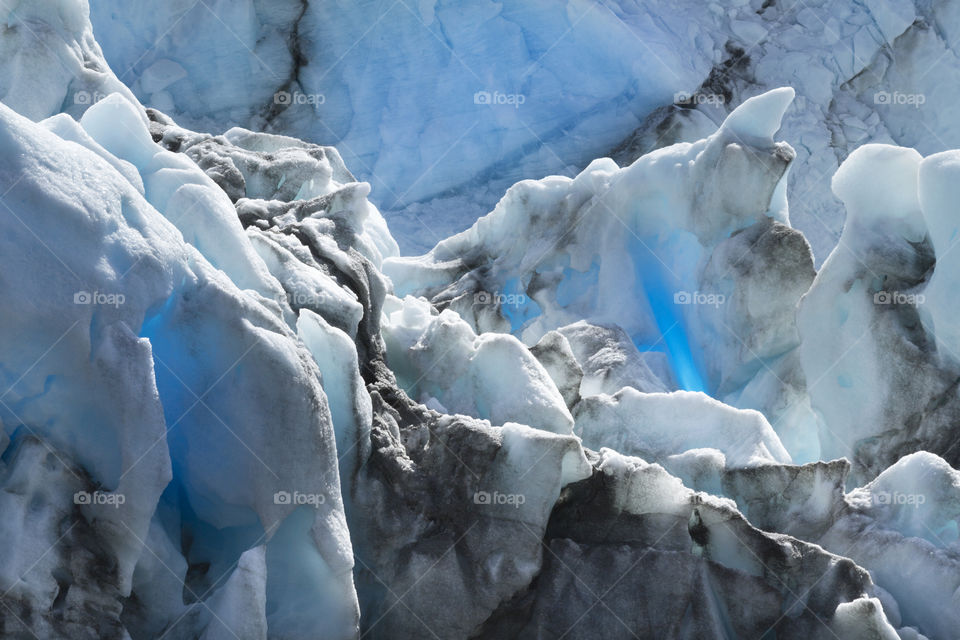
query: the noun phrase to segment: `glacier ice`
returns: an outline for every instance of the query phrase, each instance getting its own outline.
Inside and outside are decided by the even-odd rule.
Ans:
[[[950,263],[939,263],[919,200],[918,171],[922,158],[915,150],[885,145],[866,145],[852,154],[834,177],[833,189],[850,211],[841,242],[826,261],[799,306],[800,362],[808,380],[811,405],[822,418],[820,439],[823,457],[847,456],[853,460],[856,475],[871,478],[905,454],[904,441],[957,461],[949,425],[958,411],[953,387],[957,358],[924,328],[927,280],[941,275]],[[929,300],[936,309],[936,297]],[[883,440],[873,437],[883,432]]]
[[[554,332],[567,339],[575,363],[582,370],[578,390],[582,397],[602,393],[612,395],[624,387],[629,387],[646,392],[663,392],[676,389],[676,382],[665,353],[654,351],[641,352],[622,328],[617,325],[598,326],[582,320],[546,334],[541,342]]]
[[[819,265],[837,243],[843,224],[844,208],[824,186],[847,154],[868,141],[917,147],[924,155],[960,146],[952,46],[956,40],[957,9],[952,1],[806,0],[802,3],[603,0],[599,2],[460,3],[446,0],[413,3],[381,1],[353,6],[316,0],[171,2],[148,8],[118,0],[98,0],[89,7],[93,31],[111,66],[143,103],[174,115],[193,129],[219,132],[232,125],[273,131],[339,147],[358,176],[374,184],[374,201],[388,214],[394,232],[407,252],[422,252],[490,210],[507,186],[521,178],[575,174],[596,157],[610,155],[624,166],[650,150],[680,141],[692,142],[713,132],[727,113],[750,97],[789,83],[797,90],[802,106],[784,119],[784,137],[795,142],[800,161],[789,182],[798,194],[793,221],[809,240]]]
[[[913,557],[918,526],[930,526],[949,539],[952,514],[940,507],[908,521],[861,506],[864,489],[843,494],[848,468],[797,466],[764,416],[676,387],[684,382],[674,353],[647,348],[635,329],[646,323],[651,342],[659,329],[655,312],[624,326],[615,322],[612,288],[606,316],[572,319],[570,288],[590,296],[600,273],[562,267],[519,331],[531,346],[508,334],[513,320],[488,303],[468,270],[463,292],[480,310],[462,317],[441,301],[391,295],[430,276],[438,289],[464,267],[399,258],[379,215],[347,175],[324,171],[321,161],[295,179],[315,190],[278,194],[250,185],[275,171],[273,151],[299,148],[288,140],[237,132],[202,147],[202,138],[151,112],[149,130],[126,101],[110,96],[85,112],[80,129],[52,120],[41,128],[6,110],[6,122],[29,161],[42,149],[76,161],[112,191],[70,192],[90,200],[73,214],[79,225],[89,209],[121,230],[110,271],[95,270],[74,248],[65,264],[46,254],[46,269],[80,269],[98,293],[128,290],[120,280],[136,276],[139,286],[116,308],[73,304],[102,346],[98,362],[135,368],[121,379],[149,385],[161,446],[152,446],[154,477],[121,490],[137,499],[134,510],[80,515],[127,570],[116,587],[138,603],[112,612],[115,627],[145,637],[167,631],[205,636],[302,637],[321,623],[328,637],[420,637],[426,629],[449,637],[519,633],[546,624],[596,630],[598,637],[659,618],[649,609],[627,614],[627,591],[568,620],[556,607],[571,589],[585,599],[602,587],[603,567],[611,563],[674,573],[673,591],[647,592],[649,607],[669,592],[698,613],[677,616],[676,634],[747,634],[775,626],[782,635],[817,635],[821,617],[845,634],[890,633],[891,621],[938,637],[927,607],[904,594],[869,546],[851,551],[864,570],[838,555],[864,521],[875,523],[902,557]],[[720,386],[718,373],[754,362],[754,377],[768,374],[766,360],[789,362],[802,337],[784,311],[750,295],[778,289],[796,305],[813,272],[808,248],[790,232],[777,188],[784,174],[748,161],[761,148],[784,168],[791,155],[770,138],[790,93],[779,92],[749,105],[773,116],[760,127],[733,123],[705,143],[660,152],[661,162],[707,154],[724,171],[755,173],[751,183],[763,196],[738,200],[718,184],[712,195],[729,216],[721,228],[698,217],[707,205],[689,204],[687,218],[670,221],[651,208],[641,222],[658,227],[703,260],[686,282],[726,282],[737,309],[753,309],[767,333],[749,337],[764,356],[717,346],[703,379]],[[17,395],[17,420],[88,470],[117,475],[131,462],[98,460],[67,426],[51,430],[46,399],[61,383],[43,393]],[[616,168],[602,164],[580,177],[581,202],[607,196],[614,207],[642,192],[649,159],[618,184]],[[737,264],[726,236],[773,236],[755,266],[717,272],[725,262]],[[201,200],[208,212],[234,210],[203,225],[167,220],[180,189]],[[722,326],[723,319],[679,309],[690,337]],[[49,596],[64,588],[54,579],[43,591],[23,592],[29,607],[57,615]],[[225,158],[250,158],[241,182],[219,182]],[[807,537],[826,548],[752,528],[738,509],[763,524]],[[593,263],[578,237],[559,264]],[[147,431],[116,428],[134,447],[159,444]],[[955,500],[954,471],[941,461],[944,506]],[[909,468],[881,486],[919,492]],[[599,251],[635,255],[609,231]],[[281,399],[263,392],[262,375],[284,382]],[[23,210],[50,197],[38,190],[14,200]],[[602,543],[589,527],[605,521],[617,533]],[[48,373],[47,365],[13,385],[20,390]],[[12,431],[10,447],[44,443]],[[37,331],[35,315],[10,332]],[[86,386],[81,400],[93,408],[102,405]],[[483,219],[493,239],[508,227]],[[120,345],[144,355],[117,361]],[[729,312],[746,333],[753,325],[739,312]],[[568,583],[565,566],[576,566],[580,581]],[[751,602],[750,615],[733,616],[740,602]],[[215,237],[224,236],[236,248],[225,253]],[[515,207],[507,219],[523,221],[526,211]],[[125,122],[120,139],[106,122]],[[555,184],[561,201],[572,181]],[[88,231],[62,237],[100,239]],[[517,300],[530,291],[514,283]],[[60,480],[53,487],[84,487]],[[145,258],[126,257],[132,246]],[[450,601],[473,603],[453,610]]]
[[[267,128],[317,142],[336,143],[353,167],[387,198],[378,202],[391,211],[403,211],[396,220],[409,231],[401,237],[412,244],[425,231],[418,218],[443,231],[428,242],[462,229],[468,217],[450,220],[442,193],[457,188],[484,194],[486,206],[499,190],[529,174],[542,175],[605,153],[641,123],[645,114],[709,72],[711,58],[683,55],[651,14],[636,7],[573,2],[550,15],[540,3],[517,4],[438,2],[373,2],[369,14],[322,2],[174,2],[150,10],[111,0],[99,0],[90,7],[93,24],[109,61],[145,104],[177,114],[185,125],[203,130],[224,122],[257,129]],[[482,212],[471,196],[452,200],[474,218]],[[620,46],[599,46],[612,32],[621,36]],[[497,180],[493,189],[477,185],[480,174]],[[353,73],[358,67],[382,70],[371,76]],[[578,56],[579,65],[568,65],[569,56]],[[434,206],[417,206],[424,200],[437,200]],[[683,31],[683,20],[670,21]]]
[[[538,631],[558,636],[569,630],[578,637],[629,637],[632,632],[663,634],[668,637],[756,637],[775,629],[778,637],[831,637],[817,619],[821,617],[858,631],[875,626],[885,630],[891,629],[879,608],[859,615],[835,603],[836,594],[843,593],[853,601],[877,592],[867,572],[845,560],[787,536],[766,534],[750,526],[727,500],[692,492],[658,465],[603,449],[595,455],[593,476],[566,489],[548,528],[545,564],[535,588],[509,604],[509,609],[488,622],[487,637],[535,637]],[[752,613],[746,617],[738,599],[749,600]]]
[[[551,331],[544,335],[537,344],[529,350],[544,368],[560,393],[568,409],[576,405],[580,398],[580,389],[583,379],[584,372],[573,352],[570,342],[566,336],[557,331]]]
[[[695,144],[680,144],[651,153],[623,170],[608,160],[598,160],[573,180],[557,177],[519,183],[510,189],[494,211],[466,231],[441,242],[426,256],[389,258],[383,264],[398,293],[424,295],[441,308],[453,309],[480,331],[513,331],[532,344],[548,331],[559,328],[571,341],[575,355],[581,340],[608,341],[577,326],[584,320],[618,334],[616,340],[634,345],[616,347],[631,364],[606,364],[600,347],[578,358],[584,373],[580,394],[614,393],[625,383],[644,391],[666,391],[678,387],[743,398],[746,407],[771,411],[773,421],[784,411],[751,393],[782,360],[790,371],[799,368],[790,352],[799,345],[794,308],[814,277],[812,256],[802,235],[788,228],[789,216],[782,188],[793,153],[789,146],[772,140],[794,93],[785,88],[745,102],[718,132]],[[816,424],[811,410],[789,406],[791,418]],[[794,396],[805,396],[802,375],[785,385]],[[513,242],[516,229],[536,240],[530,247]],[[809,455],[810,444],[799,435],[797,449]],[[520,326],[515,326],[519,308],[527,311]],[[781,383],[790,374],[773,374]],[[624,286],[636,293],[624,296]],[[662,372],[657,376],[647,362]]]
[[[343,50],[369,16],[332,3],[174,3],[154,8],[103,1],[93,7],[93,22],[115,24],[106,45],[119,77],[103,61],[80,0],[7,4],[0,83],[0,298],[0,531],[0,633],[7,637],[200,638],[645,637],[952,638],[960,626],[960,477],[956,439],[957,337],[953,328],[954,153],[859,142],[887,130],[893,143],[918,135],[907,117],[863,99],[901,68],[880,69],[885,50],[921,40],[917,61],[940,43],[916,18],[953,15],[939,3],[913,7],[886,2],[839,3],[826,22],[820,2],[796,9],[793,23],[776,3],[733,3],[704,19],[765,51],[737,68],[756,74],[699,88],[743,98],[806,63],[796,83],[723,106],[654,107],[739,54],[686,23],[679,9],[654,22],[660,3],[571,4],[547,24],[542,5],[376,5],[393,49]],[[471,38],[502,36],[495,64],[512,83],[544,41],[583,20],[583,26],[527,79],[530,99],[512,113],[472,103],[473,83],[451,56],[443,70],[462,117],[484,107],[469,162],[445,161],[455,118],[409,128],[419,106],[353,72],[366,56],[418,87],[416,48],[453,55]],[[479,211],[469,194],[554,170],[571,175],[521,181],[469,229],[454,215],[429,254],[401,257],[395,233],[410,221],[387,193],[439,156],[437,171],[405,186],[424,208],[469,200],[466,217]],[[319,145],[312,103],[279,110],[273,96],[324,88],[325,56],[344,54],[339,77],[356,95],[328,95],[342,150]],[[808,231],[811,211],[834,207],[830,192],[794,196],[816,170],[836,168],[832,191],[847,213],[837,246]],[[616,48],[593,47],[568,79],[555,66],[612,25],[651,39],[629,66]],[[840,37],[826,43],[835,65],[795,57],[812,39],[835,32],[852,42],[860,55],[841,60]],[[558,119],[547,145],[524,142],[522,113]],[[823,131],[829,127],[850,157],[825,157]],[[684,61],[677,77],[648,62],[653,54]],[[652,142],[651,131],[678,118],[670,146]],[[639,109],[628,81],[640,72],[649,84]],[[636,128],[615,161],[599,156]],[[692,39],[703,56],[684,56],[677,40]],[[328,45],[312,66],[301,55]],[[828,125],[822,114],[859,114]]]
[[[753,410],[737,410],[698,392],[679,391],[672,393],[643,393],[627,386],[610,397],[604,394],[584,397],[575,409],[576,431],[586,446],[596,450],[605,447],[660,463],[666,456],[697,449],[719,451],[730,467],[748,467],[766,463],[790,463],[790,457],[763,415]]]
[[[923,304],[918,307],[921,320],[928,331],[935,338],[938,348],[955,358],[960,351],[960,336],[952,324],[952,319],[957,317],[957,299],[952,293],[956,285],[957,261],[952,251],[958,229],[953,211],[956,202],[957,178],[960,167],[960,156],[955,150],[930,155],[921,161],[917,174],[917,185],[919,204],[937,262],[937,266],[923,290]]]
[[[655,152],[620,170],[610,159],[597,160],[573,180],[561,177],[519,183],[510,189],[494,210],[466,231],[446,239],[421,258],[387,258],[383,267],[400,294],[417,293],[458,312],[480,330],[520,330],[525,341],[535,341],[547,331],[582,319],[619,323],[632,339],[655,347],[664,341],[669,355],[691,384],[701,385],[703,364],[682,334],[701,324],[710,325],[713,315],[705,305],[682,305],[701,301],[696,265],[726,235],[767,218],[767,212],[786,222],[785,200],[776,191],[794,154],[787,145],[772,142],[777,125],[768,126],[761,141],[749,126],[740,132],[736,118],[730,126],[693,145],[685,144]],[[742,111],[771,112],[777,121],[793,93],[787,89],[741,105]],[[521,327],[513,327],[506,316],[523,307],[534,307]],[[723,291],[702,292],[707,303],[718,308]],[[645,295],[623,299],[624,285],[642,290]],[[742,197],[729,186],[745,181],[750,197]],[[514,242],[517,233],[533,238],[531,246]],[[667,331],[679,324],[678,332]]]
[[[11,265],[30,265],[18,279],[4,279],[4,297],[21,312],[4,316],[4,374],[3,423],[15,443],[36,441],[57,463],[84,469],[52,484],[69,493],[69,514],[78,511],[96,534],[97,544],[117,568],[111,583],[117,598],[131,596],[132,577],[158,502],[172,501],[179,530],[193,531],[191,566],[213,564],[226,579],[241,554],[236,545],[267,538],[290,517],[290,506],[275,503],[276,491],[298,491],[329,496],[310,522],[288,534],[291,541],[319,549],[314,574],[340,586],[323,594],[330,606],[313,622],[345,636],[358,624],[348,541],[330,542],[347,534],[341,505],[334,442],[326,402],[313,361],[275,310],[260,303],[262,296],[245,294],[227,276],[210,265],[116,168],[82,145],[68,141],[2,107],[5,182],[4,253]],[[260,403],[259,375],[268,370],[286,380],[283,401]],[[38,615],[52,607],[40,605],[44,592],[26,591],[19,598]],[[83,597],[64,599],[68,614],[86,621]],[[112,117],[106,107],[122,104],[107,98],[99,112],[90,111],[88,123]],[[55,530],[37,541],[52,548],[62,543]],[[278,572],[266,591],[281,589],[289,574]],[[237,403],[234,393],[246,387],[249,404]],[[117,624],[120,607],[113,606],[103,613]],[[216,532],[225,527],[233,529],[225,545]],[[263,424],[278,424],[277,433],[264,432]],[[220,586],[211,574],[204,591]],[[309,467],[313,464],[326,457],[325,467]]]
[[[36,121],[64,111],[77,118],[87,107],[110,94],[117,93],[133,104],[140,105],[131,90],[116,77],[104,58],[99,42],[95,39],[90,19],[90,8],[87,2],[75,0],[5,0],[2,6],[3,33],[0,37],[0,100],[13,110]]]
[[[929,638],[950,637],[960,623],[957,602],[960,585],[960,566],[957,555],[957,502],[960,497],[960,484],[957,471],[940,458],[927,452],[918,452],[902,458],[868,484],[847,494],[844,511],[818,542],[827,548],[844,549],[844,554],[870,569],[875,581],[895,598],[903,625],[917,629]]]
[[[557,433],[571,433],[573,420],[560,393],[547,372],[519,340],[507,334],[487,333],[476,335],[470,326],[453,312],[446,311],[434,316],[428,301],[409,297],[402,300],[391,297],[386,300],[382,329],[389,362],[397,374],[399,384],[413,397],[425,401],[432,398],[448,411],[491,420],[495,424],[517,422]]]

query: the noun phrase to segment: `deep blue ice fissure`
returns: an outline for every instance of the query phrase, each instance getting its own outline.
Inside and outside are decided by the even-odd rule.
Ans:
[[[686,321],[675,299],[677,291],[667,286],[667,277],[657,257],[642,242],[639,238],[634,238],[629,241],[629,250],[634,259],[635,271],[638,283],[645,293],[661,337],[660,343],[664,346],[677,383],[683,389],[691,391],[708,391],[693,351],[687,328]],[[648,345],[638,344],[635,339],[636,346],[642,351],[658,350]]]

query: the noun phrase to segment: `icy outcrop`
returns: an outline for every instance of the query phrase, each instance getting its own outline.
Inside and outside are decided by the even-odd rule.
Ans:
[[[602,449],[592,460],[594,470],[591,477],[566,488],[551,519],[545,541],[545,566],[534,588],[505,604],[491,620],[483,637],[524,637],[538,632],[558,636],[567,632],[583,638],[627,637],[649,633],[670,637],[758,637],[774,629],[778,637],[833,638],[825,620],[861,633],[874,625],[888,633],[892,631],[879,607],[854,615],[845,605],[876,592],[867,572],[849,561],[787,536],[762,533],[745,521],[729,502],[691,491],[657,465]]]
[[[257,226],[269,225],[278,216],[281,224],[302,220],[317,212],[332,214],[347,210],[354,213],[342,221],[358,232],[357,249],[378,267],[384,258],[398,255],[397,246],[378,210],[366,198],[370,191],[369,184],[357,182],[345,166],[336,149],[307,143],[283,136],[256,133],[241,129],[231,129],[222,136],[199,134],[177,127],[173,121],[155,110],[149,110],[153,139],[171,151],[183,153],[194,161],[228,196],[235,205],[241,221],[246,225],[262,220]]]
[[[220,188],[193,163],[154,144],[139,112],[131,104],[112,94],[91,107],[79,121],[88,135],[113,157],[127,162],[138,169],[145,198],[178,229],[186,242],[197,248],[213,266],[223,271],[239,288],[254,290],[267,299],[279,299],[282,291],[262,260],[244,236],[233,207]],[[117,135],[118,126],[124,135]]]
[[[571,435],[555,435],[513,422],[500,427],[464,416],[441,415],[413,402],[401,389],[386,361],[404,378],[406,350],[429,339],[404,343],[406,335],[420,334],[436,317],[425,301],[387,297],[387,285],[373,263],[380,256],[366,253],[371,237],[361,224],[368,204],[357,197],[290,217],[287,202],[249,198],[236,201],[236,207],[250,240],[284,247],[288,257],[286,267],[274,271],[286,291],[307,272],[319,272],[350,293],[362,315],[357,323],[345,329],[334,325],[340,316],[327,310],[296,309],[298,331],[321,369],[335,429],[346,508],[357,565],[356,578],[364,619],[363,632],[373,637],[420,637],[430,628],[447,637],[466,637],[482,624],[499,602],[526,586],[537,572],[541,559],[540,539],[561,487],[590,473],[579,444]],[[545,429],[570,433],[573,422],[556,387],[544,369],[517,339],[502,335],[475,336],[467,324],[458,322],[472,337],[462,345],[436,326],[435,355],[474,363],[477,396],[483,409],[521,418]],[[165,143],[190,134],[158,120],[155,132]],[[431,384],[447,383],[464,371],[438,368]],[[212,152],[220,156],[238,153],[224,140]],[[450,608],[451,602],[472,603],[471,607]],[[261,216],[245,216],[253,207],[265,213]],[[483,567],[483,576],[463,567]],[[503,372],[516,371],[514,378],[503,378]],[[518,397],[515,408],[505,401]],[[414,322],[421,311],[424,323]]]
[[[717,133],[702,141],[657,150],[622,170],[600,159],[573,180],[556,177],[512,186],[495,210],[466,231],[441,242],[425,256],[385,259],[384,268],[400,293],[426,296],[437,307],[455,311],[479,331],[510,331],[531,346],[552,329],[565,334],[582,373],[579,395],[616,394],[623,385],[647,392],[681,389],[705,391],[736,407],[762,412],[794,461],[802,463],[847,456],[853,463],[852,482],[865,482],[904,455],[923,448],[960,464],[953,447],[958,359],[949,328],[939,341],[935,325],[948,325],[954,298],[950,273],[952,226],[949,220],[951,153],[934,156],[926,163],[924,189],[918,180],[921,157],[914,150],[870,144],[853,153],[834,178],[834,190],[849,210],[843,238],[818,273],[804,236],[789,227],[783,173],[793,153],[771,139],[793,94],[784,89],[751,99],[731,114]],[[934,230],[944,259],[935,264]],[[517,228],[531,243],[515,243]],[[922,196],[933,226],[928,229]]]
[[[846,495],[845,510],[818,542],[826,548],[838,550],[870,570],[876,582],[896,600],[903,626],[914,628],[929,638],[950,638],[960,623],[960,610],[957,605],[960,592],[960,546],[957,541],[960,522],[960,474],[939,457],[924,451],[902,458],[867,485]]]
[[[440,416],[421,409],[399,413],[381,406],[374,423],[374,448],[366,474],[355,487],[358,564],[357,582],[365,617],[364,633],[376,638],[418,638],[431,631],[442,637],[471,637],[500,603],[528,586],[541,569],[543,533],[562,486],[590,474],[577,440],[511,424],[500,427],[458,416]]]
[[[820,436],[823,457],[848,456],[853,462],[856,476],[869,479],[907,453],[922,449],[947,456],[956,465],[960,460],[954,444],[956,416],[960,415],[956,385],[958,361],[948,349],[938,349],[938,340],[924,327],[920,311],[926,303],[925,287],[932,274],[943,273],[949,264],[939,265],[919,200],[918,177],[921,156],[914,150],[884,145],[865,145],[852,154],[834,177],[833,189],[849,210],[841,242],[824,264],[799,308],[798,319],[801,338],[799,357],[808,381],[811,404],[823,418]]]
[[[325,320],[322,316],[307,309],[301,309],[297,321],[298,334],[313,356],[323,376],[324,386],[330,407],[336,439],[342,484],[348,484],[355,472],[359,460],[365,460],[369,453],[369,440],[372,421],[372,404],[361,376],[356,347],[351,337]]]
[[[669,458],[688,452],[698,458],[720,457],[721,467],[741,468],[773,463],[789,463],[791,458],[762,414],[751,410],[738,410],[723,404],[701,393],[679,391],[674,393],[642,393],[627,386],[612,396],[600,395],[585,397],[576,407],[574,414],[576,424],[575,431],[583,440],[585,446],[594,449],[607,448],[660,463],[672,470]]]
[[[837,195],[849,205],[849,245],[863,252],[874,281],[838,249],[815,277],[807,241],[790,226],[785,190],[793,149],[773,140],[794,94],[782,88],[746,101],[707,139],[656,151],[625,168],[599,159],[573,179],[554,177],[515,186],[492,214],[420,259],[403,259],[364,182],[357,181],[334,148],[234,127],[221,136],[196,133],[120,94],[37,124],[0,105],[0,227],[1,297],[13,312],[0,315],[0,508],[4,509],[0,627],[6,636],[111,638],[376,638],[560,636],[784,637],[949,638],[957,626],[958,473],[950,464],[954,364],[933,336],[949,312],[947,267],[949,251],[928,236],[949,223],[950,162],[930,161],[928,180],[918,156],[902,149],[867,147],[837,174]],[[162,6],[191,36],[205,35],[203,16],[225,10],[246,25],[239,42],[309,82],[323,69],[300,60],[300,38],[323,32],[337,52],[346,36],[316,3]],[[212,68],[243,74],[211,37],[189,64],[162,57],[146,61],[137,89],[168,105]],[[910,306],[887,315],[862,303],[872,286],[926,282],[930,273],[943,279],[928,316]],[[859,354],[869,366],[884,349],[907,365],[856,369],[862,378],[835,378],[826,360],[860,334],[873,348]],[[241,120],[270,85],[250,71],[217,108]],[[419,15],[457,45],[459,17],[443,4],[423,3]],[[858,438],[847,461],[791,463],[838,451],[830,430]],[[907,16],[870,3],[884,38],[903,30]],[[493,9],[480,26],[539,15],[535,5]],[[636,13],[584,15],[592,35]],[[866,414],[871,393],[884,395],[888,415]],[[390,141],[391,153],[421,145],[420,134]],[[425,191],[443,188],[453,171],[446,166]],[[828,315],[836,295],[856,313]],[[586,133],[614,125],[597,120],[583,124]],[[738,23],[737,34],[763,36],[747,23]],[[407,34],[406,17],[385,26]],[[884,185],[864,190],[864,172]],[[398,53],[420,43],[398,37]]]
[[[710,135],[730,111],[748,98],[787,83],[796,88],[802,107],[786,116],[783,135],[794,142],[800,159],[789,184],[798,195],[792,222],[807,235],[819,265],[837,243],[845,216],[842,205],[824,188],[826,180],[853,149],[871,141],[917,147],[924,155],[960,145],[954,61],[956,6],[949,0],[902,2],[894,0],[805,0],[804,4],[751,1],[705,4],[699,0],[669,0],[507,4],[481,3],[466,10],[452,0],[420,3],[373,2],[354,7],[313,0],[172,2],[148,9],[120,0],[97,0],[91,7],[92,20],[108,61],[143,103],[165,111],[197,130],[220,132],[233,125],[291,135],[315,142],[338,145],[359,177],[374,184],[375,201],[385,211],[406,253],[427,251],[437,240],[462,230],[493,207],[505,188],[520,179],[554,174],[573,175],[596,157],[610,155],[623,166],[655,148]]]
[[[960,186],[960,154],[956,150],[926,156],[921,162],[917,174],[918,200],[936,259],[936,267],[923,290],[923,302],[917,309],[926,330],[935,338],[937,347],[955,360],[960,360],[960,334],[954,322],[960,312],[960,301],[955,294],[960,258],[953,250],[958,230],[955,207]]]
[[[573,352],[570,342],[563,334],[557,331],[550,331],[542,337],[538,343],[529,350],[545,369],[561,394],[568,409],[572,409],[580,399],[580,390],[584,375],[584,371]]]
[[[127,86],[116,77],[104,58],[99,44],[94,37],[87,0],[5,0],[0,7],[0,18],[3,28],[0,34],[0,102],[32,120],[38,120],[63,112],[78,117],[92,104],[112,93],[119,93],[126,100],[139,108],[139,103]]]
[[[666,391],[676,388],[706,391],[736,405],[763,411],[785,434],[802,461],[815,460],[820,451],[815,436],[818,419],[809,406],[804,377],[794,351],[799,342],[794,309],[814,278],[813,260],[803,235],[790,228],[784,186],[793,150],[772,138],[794,94],[788,88],[753,98],[737,109],[714,135],[693,144],[680,144],[653,152],[621,170],[608,160],[598,160],[574,179],[554,177],[512,186],[495,210],[466,231],[441,242],[425,256],[386,259],[383,266],[399,293],[423,295],[440,308],[454,310],[479,331],[510,331],[531,345],[549,330],[559,329],[568,339],[583,373],[580,394],[615,393],[625,384],[642,391]],[[530,243],[516,243],[517,234],[531,239]]]
[[[466,322],[449,310],[433,316],[433,309],[426,300],[409,297],[402,300],[390,296],[384,306],[382,329],[389,362],[402,388],[411,396],[446,413],[459,413],[489,420],[495,424],[517,422],[555,433],[570,434],[573,427],[573,420],[556,385],[536,358],[513,336],[495,333],[475,334]]]
[[[761,376],[778,367],[781,360],[789,360],[788,353],[800,343],[795,319],[797,303],[810,287],[815,275],[809,247],[803,235],[787,226],[768,219],[735,233],[717,245],[703,269],[700,290],[716,292],[724,296],[717,321],[707,328],[713,334],[705,336],[702,343],[708,378],[716,381],[718,395],[735,394],[753,379]]]
[[[787,222],[786,201],[779,187],[793,155],[788,145],[771,140],[794,93],[788,88],[749,100],[724,128],[708,139],[656,151],[623,170],[607,159],[597,160],[574,179],[551,177],[538,182],[523,181],[510,189],[495,210],[468,230],[441,242],[424,257],[386,259],[383,270],[392,278],[399,294],[422,293],[436,304],[456,310],[479,330],[513,330],[532,342],[547,331],[583,319],[618,323],[633,339],[655,344],[661,331],[661,305],[674,306],[678,324],[709,323],[692,303],[700,285],[697,262],[708,257],[715,246],[731,233],[770,217]],[[762,132],[752,121],[763,116],[769,121]],[[514,242],[517,236],[531,238],[532,244]],[[625,298],[624,290],[637,292]]]
[[[906,536],[923,538],[937,547],[955,547],[960,539],[958,516],[960,516],[960,473],[952,468],[942,459],[927,452],[919,452],[903,457],[865,486],[850,493],[849,500],[860,510],[868,514],[885,527],[896,530]]]
[[[866,485],[844,493],[850,464],[845,460],[797,465],[767,465],[727,471],[722,479],[723,493],[733,499],[752,524],[764,530],[782,532],[820,545],[827,550],[853,559],[857,564],[869,570],[876,587],[875,594],[883,603],[883,610],[902,637],[913,637],[918,630],[926,638],[950,638],[958,623],[956,603],[960,573],[958,550],[960,475],[942,459],[925,451],[905,456]]]
[[[24,614],[57,627],[70,621],[101,637],[121,637],[121,597],[139,602],[144,628],[158,611],[173,611],[184,593],[211,597],[227,584],[246,547],[267,543],[267,615],[277,630],[296,623],[324,627],[331,637],[350,637],[358,622],[349,537],[341,505],[333,431],[317,368],[279,312],[258,293],[246,293],[208,262],[144,197],[122,172],[85,146],[68,141],[0,106],[5,210],[2,251],[9,267],[20,275],[3,279],[3,296],[19,313],[4,315],[2,422],[13,442],[35,437],[60,462],[77,467],[76,481],[50,481],[48,489],[67,499],[78,532],[89,531],[86,547],[106,556],[93,565],[45,565],[26,577],[44,589],[18,592]],[[124,121],[141,132],[104,127],[101,118],[122,118],[126,103],[118,97],[104,100],[83,119],[85,130],[106,154],[112,148],[135,167],[146,185],[154,174],[146,123],[131,115]],[[160,545],[156,554],[186,565],[185,584],[149,585],[143,597],[136,591],[139,560],[155,555],[147,540]],[[66,530],[46,529],[41,515],[36,536],[5,548],[9,558],[29,558],[38,544],[55,550]],[[312,609],[286,610],[275,605],[301,587],[296,578],[316,583]],[[101,622],[85,613],[101,595],[70,587],[75,584],[114,589]],[[275,570],[297,549],[316,558],[298,573]],[[284,492],[323,496],[315,510],[276,500]],[[263,400],[262,375],[285,381],[270,403]],[[172,513],[154,534],[159,503]],[[99,576],[104,565],[113,567],[110,579]],[[157,202],[170,192],[148,190]],[[155,542],[165,534],[173,545]],[[240,596],[223,594],[221,602]],[[284,535],[279,547],[272,538]]]
[[[845,487],[850,467],[849,462],[840,459],[828,462],[818,462],[801,465],[761,465],[727,470],[722,477],[722,494],[734,499],[742,513],[752,524],[764,530],[785,533],[805,540],[816,541],[838,519],[845,508]]]
[[[676,386],[666,354],[656,351],[640,352],[623,329],[616,325],[601,326],[580,321],[560,328],[557,332],[566,338],[578,365],[583,373],[579,386],[580,393],[585,396],[603,393],[611,395],[626,386],[645,392],[663,392],[674,390]]]

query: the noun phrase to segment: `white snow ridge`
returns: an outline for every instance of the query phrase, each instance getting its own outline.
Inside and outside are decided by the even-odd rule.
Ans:
[[[17,639],[244,640],[959,639],[960,631],[960,164],[959,2],[954,0],[648,0],[490,1],[484,0],[175,0],[165,3],[71,0],[0,0],[0,637]]]

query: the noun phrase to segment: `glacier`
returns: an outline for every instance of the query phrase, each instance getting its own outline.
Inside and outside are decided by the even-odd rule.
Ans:
[[[145,105],[178,114],[183,125],[205,131],[238,125],[337,146],[355,174],[373,185],[373,200],[385,213],[405,253],[422,253],[491,210],[507,187],[519,180],[557,174],[572,177],[597,157],[610,156],[624,166],[650,150],[680,141],[693,142],[712,133],[742,100],[786,84],[797,90],[799,107],[786,115],[782,130],[800,157],[789,183],[795,193],[793,222],[808,238],[819,266],[839,240],[846,210],[829,190],[829,179],[848,154],[869,140],[918,148],[924,155],[960,147],[959,106],[950,87],[957,82],[958,8],[948,0],[805,0],[801,2],[664,0],[569,0],[561,3],[436,0],[367,0],[351,3],[310,0],[177,0],[149,7],[120,0],[95,0],[90,3],[91,24],[107,62]]]
[[[933,87],[953,76],[910,72],[947,51],[957,9],[949,2],[665,3],[314,2],[174,2],[153,6],[97,0],[4,0],[0,40],[0,427],[0,636],[14,638],[220,639],[697,638],[954,639],[960,626],[960,336],[956,323],[956,192],[960,167],[949,93]],[[924,104],[874,99],[892,87]]]

